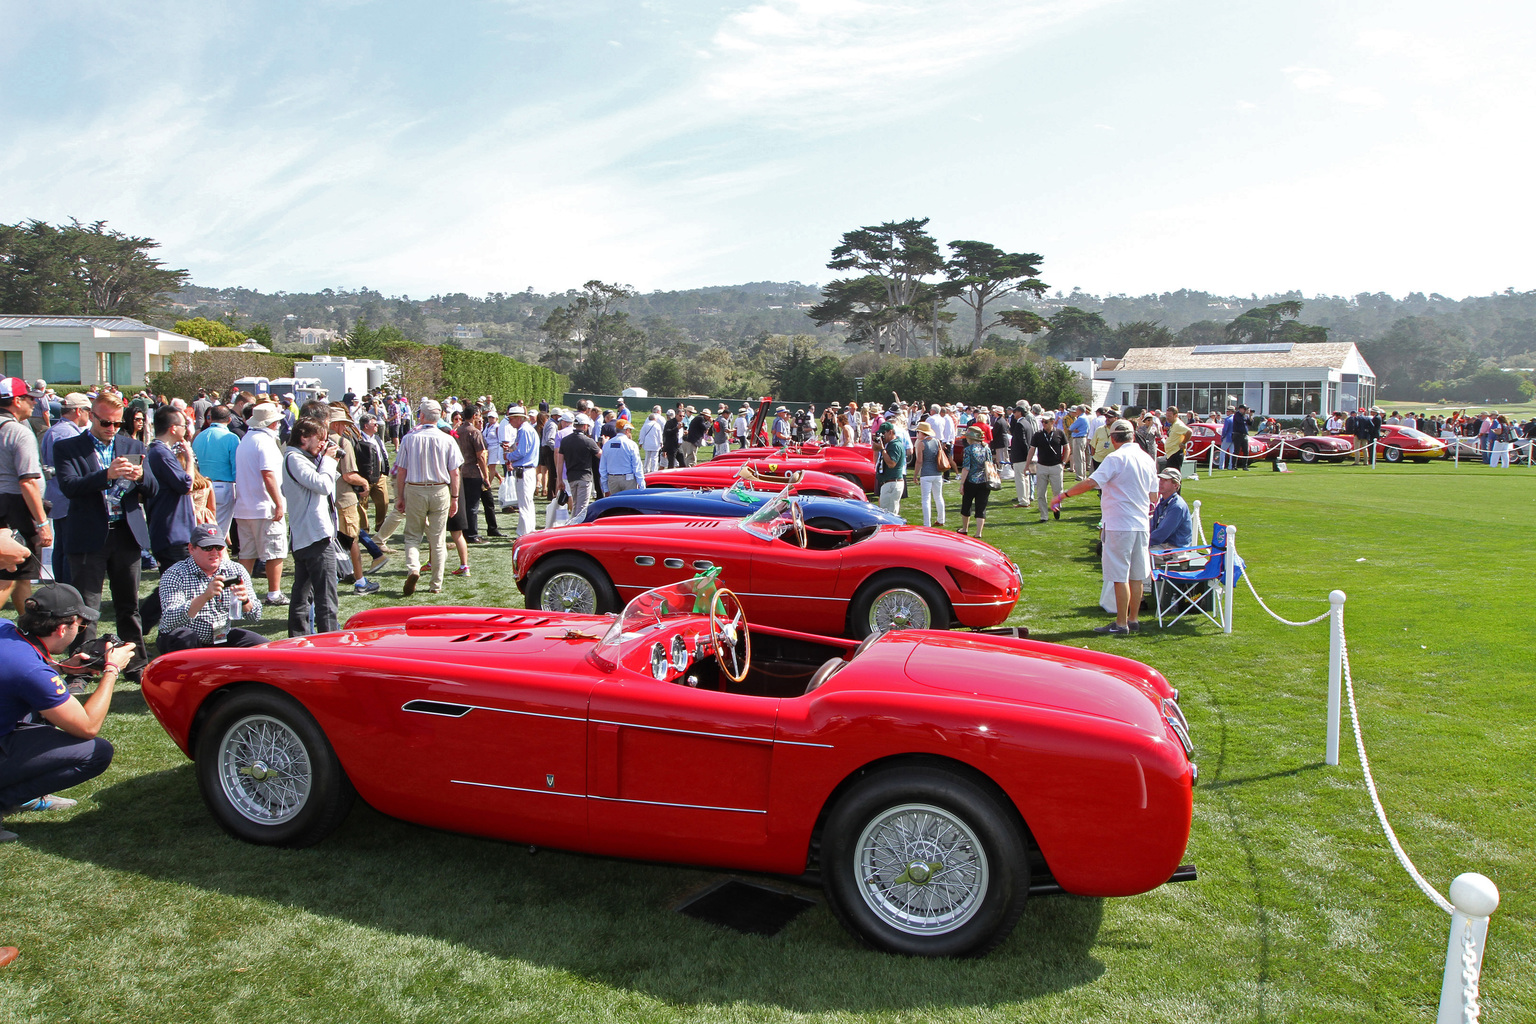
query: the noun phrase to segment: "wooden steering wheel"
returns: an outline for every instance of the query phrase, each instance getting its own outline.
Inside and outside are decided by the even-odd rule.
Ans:
[[[731,590],[718,588],[710,601],[710,634],[715,656],[722,673],[733,682],[740,683],[745,679],[750,665],[751,649],[749,632],[740,600]],[[738,641],[742,649],[738,658]],[[729,621],[723,621],[723,616],[729,616]]]
[[[803,512],[798,502],[790,503],[792,525],[796,535],[798,546],[803,549],[807,548],[808,538]]]

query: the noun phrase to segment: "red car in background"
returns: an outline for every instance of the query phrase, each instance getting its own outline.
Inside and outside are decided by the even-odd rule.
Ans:
[[[792,444],[779,448],[763,447],[747,448],[721,453],[712,459],[710,463],[729,464],[749,461],[761,470],[776,474],[792,471],[809,470],[841,477],[860,487],[868,494],[877,491],[873,450],[870,445],[828,446],[808,442],[803,444]]]
[[[792,478],[781,470],[772,473],[761,460],[743,461],[719,459],[688,467],[654,471],[646,475],[646,487],[651,488],[726,488],[740,479],[752,490],[777,492],[792,483],[796,493],[867,500],[866,494],[856,482],[815,470],[795,470]],[[746,468],[752,469],[751,475],[742,475]]]
[[[1259,439],[1272,448],[1278,448],[1278,457],[1282,460],[1298,460],[1304,463],[1314,463],[1320,461],[1339,461],[1351,456],[1354,446],[1351,438],[1329,435],[1271,434],[1257,434]]]
[[[617,615],[573,615],[458,606],[377,608],[353,616],[343,630],[244,649],[238,659],[211,647],[158,657],[144,672],[142,695],[167,734],[194,762],[200,792],[217,825],[245,842],[291,848],[319,844],[345,820],[358,796],[381,813],[430,828],[599,855],[789,875],[818,872],[834,915],[855,937],[876,948],[905,955],[956,956],[986,953],[1011,933],[1032,891],[1064,891],[1090,897],[1134,895],[1195,874],[1182,864],[1192,821],[1194,750],[1176,692],[1154,668],[1115,655],[1018,639],[915,630],[883,633],[860,644],[748,623],[734,594],[691,580],[639,594]]]
[[[1405,458],[1417,461],[1426,461],[1445,457],[1448,450],[1447,442],[1411,427],[1402,425],[1382,424],[1381,435],[1376,442],[1376,457],[1392,463],[1402,462]]]
[[[734,584],[754,622],[823,635],[859,638],[890,628],[948,628],[955,624],[976,629],[1000,626],[1010,615],[1019,597],[1022,573],[1006,555],[983,541],[953,532],[906,525],[872,525],[849,531],[819,528],[816,520],[806,523],[794,498],[778,497],[743,519],[666,516],[625,516],[522,536],[513,549],[513,573],[528,608],[587,613],[617,611],[633,595],[701,571],[718,568]]]
[[[1187,462],[1206,463],[1212,446],[1218,449],[1216,457],[1219,462],[1221,456],[1220,447],[1221,431],[1218,426],[1206,423],[1189,424],[1192,433],[1185,446],[1185,456]],[[1261,436],[1250,434],[1248,438],[1248,458],[1252,461],[1259,461],[1273,457],[1274,453],[1270,444],[1265,442]],[[1163,452],[1164,437],[1159,443],[1159,452]]]

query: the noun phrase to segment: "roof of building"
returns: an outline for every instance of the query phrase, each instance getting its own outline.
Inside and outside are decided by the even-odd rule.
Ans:
[[[1346,364],[1363,363],[1352,342],[1329,343],[1299,343],[1286,346],[1276,345],[1235,345],[1132,348],[1128,350],[1115,369],[1121,372],[1153,370],[1227,369],[1241,366],[1254,369],[1320,367],[1344,368]]]
[[[64,316],[42,315],[0,315],[0,329],[17,329],[29,327],[87,327],[111,331],[156,332],[162,330],[132,318],[120,316]]]

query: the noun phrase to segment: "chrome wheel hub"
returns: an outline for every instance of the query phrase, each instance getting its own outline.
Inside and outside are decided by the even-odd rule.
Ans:
[[[931,616],[927,604],[919,593],[907,588],[896,588],[879,593],[872,603],[869,624],[872,632],[881,632],[893,629],[928,629],[931,624]]]
[[[313,782],[309,754],[300,737],[285,723],[271,716],[253,715],[239,720],[227,730],[220,746],[219,777],[224,794],[236,811],[253,823],[275,825],[289,820],[299,813],[307,801]]]
[[[961,927],[981,909],[988,886],[989,872],[985,851],[970,825],[952,813],[932,805],[908,804],[887,809],[871,821],[860,836],[855,851],[859,891],[866,905],[885,923],[908,934],[928,935],[943,934]]]
[[[540,598],[541,607],[547,610],[581,614],[595,614],[597,597],[593,583],[577,573],[561,573],[552,577],[545,585]]]

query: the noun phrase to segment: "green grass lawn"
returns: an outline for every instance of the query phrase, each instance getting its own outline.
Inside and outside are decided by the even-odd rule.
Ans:
[[[1128,899],[1036,898],[1007,943],[980,961],[915,962],[862,950],[819,904],[773,938],[742,936],[675,914],[676,903],[720,876],[708,871],[598,859],[428,831],[359,807],[333,838],[300,852],[251,847],[225,837],[202,806],[192,771],[129,686],[122,688],[105,731],[119,751],[110,772],[81,790],[75,812],[9,818],[21,841],[0,848],[0,943],[22,946],[22,959],[0,973],[0,1021],[162,1021],[796,1020],[877,1021],[1426,1021],[1434,1018],[1449,920],[1416,890],[1383,841],[1364,790],[1345,715],[1342,764],[1324,767],[1327,629],[1279,626],[1240,591],[1231,637],[1205,623],[1118,639],[1096,637],[1099,571],[1090,547],[1098,503],[1088,495],[1069,502],[1061,521],[1038,525],[1033,513],[997,508],[985,535],[1022,565],[1026,589],[1013,620],[1043,639],[1113,650],[1151,663],[1181,689],[1202,770],[1188,855],[1201,879]],[[1536,1019],[1536,826],[1530,793],[1536,754],[1536,683],[1528,599],[1536,556],[1536,474],[1437,464],[1399,467],[1297,466],[1293,473],[1222,473],[1185,486],[1206,520],[1232,523],[1258,589],[1278,612],[1296,620],[1323,612],[1330,588],[1348,591],[1348,635],[1365,734],[1385,805],[1411,857],[1442,893],[1460,871],[1483,871],[1501,887],[1483,978],[1487,1021]],[[474,575],[444,588],[451,602],[516,604],[506,541],[472,549]],[[385,571],[380,599],[342,598],[343,613],[397,601],[403,568]]]

